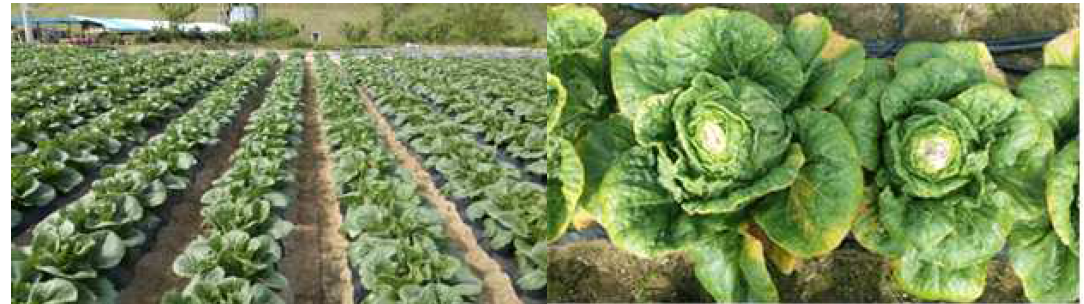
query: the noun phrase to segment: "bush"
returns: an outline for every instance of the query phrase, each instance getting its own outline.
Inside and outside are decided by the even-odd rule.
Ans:
[[[498,42],[503,45],[514,46],[524,46],[537,44],[542,39],[536,32],[525,26],[517,26],[501,35]]]
[[[360,43],[364,42],[368,39],[368,35],[370,31],[367,24],[359,23],[343,22],[340,26],[340,32],[344,37],[348,41],[352,43]]]
[[[514,6],[503,4],[457,4],[453,6],[436,7],[428,6],[424,10],[422,5],[386,5],[382,7],[380,23],[380,37],[389,42],[405,43],[403,42],[452,44],[490,44],[513,45],[537,45],[542,37],[530,25],[518,23],[508,15]],[[344,24],[342,29],[349,40],[349,35],[345,31],[350,26],[360,30],[361,25]]]
[[[387,40],[398,42],[409,42],[440,43],[448,41],[454,25],[453,20],[447,18],[443,16],[432,14],[412,14],[396,20],[385,29],[384,36]]]
[[[290,48],[301,49],[309,49],[313,47],[313,43],[310,41],[305,39],[299,38],[295,38],[288,41],[287,44]]]
[[[290,38],[294,37],[300,33],[300,28],[290,21],[284,18],[274,18],[269,20],[250,21],[234,23],[230,25],[234,41],[243,42],[257,42]]]
[[[457,5],[450,17],[456,20],[457,29],[465,39],[459,42],[472,43],[493,44],[497,43],[505,37],[514,27],[512,22],[506,17],[506,9],[507,5],[495,4],[464,4]]]

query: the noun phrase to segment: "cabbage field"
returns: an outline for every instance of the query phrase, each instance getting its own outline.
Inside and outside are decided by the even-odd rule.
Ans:
[[[544,197],[546,122],[542,76],[547,64],[543,59],[412,58],[296,52],[259,55],[204,52],[126,53],[82,48],[16,45],[12,48],[12,303],[544,303],[547,275]]]
[[[561,5],[548,8],[548,93],[547,152],[549,156],[547,232],[552,264],[555,252],[566,252],[560,267],[550,267],[551,288],[562,301],[680,301],[755,302],[808,301],[806,291],[841,290],[816,301],[838,302],[933,301],[962,302],[981,301],[989,280],[1009,275],[1021,294],[1018,301],[1067,302],[1078,301],[1079,35],[1077,29],[1061,29],[1041,44],[1042,64],[1028,73],[1010,78],[990,51],[999,44],[968,40],[937,42],[907,41],[886,58],[867,52],[876,48],[834,30],[831,17],[806,12],[779,25],[743,10],[709,7],[652,16],[615,35],[594,5]],[[850,264],[831,260],[850,253],[864,253],[868,282],[824,279],[855,277]],[[650,261],[647,267],[634,262],[595,260],[591,256]],[[792,290],[795,280],[815,288]],[[889,299],[855,295],[899,294]],[[631,289],[597,290],[607,284]],[[688,264],[688,270],[667,271]],[[667,290],[651,296],[661,285]]]

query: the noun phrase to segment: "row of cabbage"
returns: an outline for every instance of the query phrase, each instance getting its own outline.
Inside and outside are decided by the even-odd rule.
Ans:
[[[41,45],[19,44],[13,44],[11,48],[11,65],[13,79],[21,78],[27,76],[44,76],[49,75],[54,71],[64,68],[70,67],[75,64],[86,63],[85,59],[93,56],[108,55],[118,55],[118,53],[107,52],[99,49],[76,47],[42,47]]]
[[[28,114],[32,111],[64,104],[76,100],[113,94],[122,99],[163,83],[167,83],[174,77],[166,72],[180,68],[193,68],[191,62],[204,54],[165,53],[157,54],[143,52],[128,54],[107,54],[83,59],[98,64],[92,65],[76,63],[59,70],[32,77],[28,75],[20,76],[13,75],[13,88],[11,92],[12,100],[12,118],[19,118]],[[66,56],[65,52],[53,56]]]
[[[240,110],[242,101],[257,88],[258,79],[266,73],[271,63],[271,59],[257,59],[238,69],[234,75],[216,85],[213,91],[166,127],[164,131],[133,151],[127,161],[104,168],[101,177],[92,184],[88,193],[77,201],[55,212],[35,227],[30,245],[25,247],[13,246],[12,259],[12,303],[112,303],[116,301],[115,273],[123,261],[135,262],[162,221],[156,214],[169,195],[182,191],[188,187],[194,169],[199,161],[196,156],[200,151],[217,143],[219,131],[232,122]]]
[[[69,95],[52,94],[50,99],[31,98],[12,92],[12,121],[12,151],[18,155],[34,150],[36,142],[47,140],[58,134],[71,131],[105,112],[142,98],[141,94],[154,94],[168,86],[186,78],[196,76],[199,68],[221,64],[225,57],[204,54],[190,55],[163,54],[165,55],[144,58],[132,57],[120,62],[119,66],[134,64],[137,68],[121,71],[113,77],[120,78],[103,82],[99,86]],[[101,76],[106,80],[110,77]]]
[[[251,114],[238,148],[230,158],[231,167],[212,183],[212,187],[201,198],[202,208],[200,212],[206,230],[186,247],[173,263],[173,271],[177,276],[190,279],[184,289],[168,291],[161,299],[161,303],[284,303],[276,292],[286,290],[289,282],[277,267],[283,255],[281,240],[292,230],[293,225],[284,219],[285,211],[296,197],[294,162],[301,139],[302,118],[300,100],[304,72],[301,57],[297,54],[291,54],[270,86],[260,107]]]
[[[408,144],[413,151],[425,157],[422,165],[441,174],[444,183],[437,183],[446,197],[469,202],[465,212],[469,220],[481,227],[488,249],[513,253],[515,261],[514,278],[518,287],[524,290],[537,290],[546,287],[546,271],[548,263],[543,235],[546,223],[544,204],[545,186],[524,180],[520,171],[496,158],[496,149],[491,146],[479,146],[472,132],[446,115],[435,113],[423,97],[396,83],[389,66],[377,59],[349,58],[344,63],[355,83],[369,89],[382,114],[388,117],[396,129],[397,140]]]
[[[543,128],[546,118],[542,99],[546,95],[539,75],[532,67],[544,61],[536,59],[415,59],[398,58],[389,60],[373,59],[373,64],[386,64],[389,75],[405,86],[434,103],[436,109],[448,115],[451,120],[464,126],[468,131],[482,135],[484,141],[500,148],[509,155],[525,163],[525,170],[532,174],[545,175],[545,156],[544,152],[545,134]]]
[[[347,80],[339,66],[323,55],[315,58],[320,77],[318,91],[322,105],[323,127],[334,163],[333,177],[335,188],[344,216],[342,232],[350,243],[348,255],[352,270],[367,294],[354,293],[360,297],[354,302],[369,303],[461,303],[478,301],[482,285],[460,259],[452,254],[453,250],[443,229],[443,219],[419,194],[411,173],[402,167],[382,142],[373,120],[367,113],[354,85]]]
[[[236,71],[238,67],[250,61],[250,57],[234,57],[215,55],[200,61],[203,65],[178,79],[173,84],[146,92],[137,99],[119,105],[73,129],[68,129],[61,133],[51,133],[37,132],[28,120],[13,122],[13,132],[18,132],[13,140],[13,149],[16,154],[12,159],[12,207],[13,225],[20,223],[22,212],[31,211],[50,204],[59,196],[70,193],[74,188],[84,182],[86,175],[97,170],[111,159],[120,155],[125,148],[145,143],[150,128],[166,123],[179,112],[199,99],[205,91],[215,86],[222,79]],[[36,143],[32,149],[25,141]],[[26,152],[19,155],[19,149]]]
[[[1020,81],[1014,93],[982,42],[909,43],[891,60],[866,58],[862,44],[834,32],[826,18],[808,14],[796,17],[786,26],[775,26],[750,13],[710,8],[639,23],[614,42],[605,40],[606,22],[591,8],[566,4],[548,9],[550,115],[547,127],[549,170],[549,238],[556,241],[573,222],[594,218],[618,247],[648,258],[681,251],[690,254],[700,283],[719,301],[779,301],[770,270],[788,274],[801,259],[828,255],[851,232],[862,246],[888,259],[893,283],[904,291],[925,300],[974,301],[983,294],[988,263],[1006,247],[1014,270],[1022,280],[1026,296],[1033,301],[1069,302],[1077,299],[1077,126],[1079,119],[1078,32],[1074,29],[1045,46],[1045,66]]]
[[[47,47],[23,45],[17,45],[12,48],[12,68],[11,72],[12,80],[12,92],[32,92],[35,97],[46,98],[54,93],[62,92],[72,89],[76,89],[93,81],[93,77],[84,77],[88,75],[98,75],[105,69],[123,63],[122,58],[126,56],[122,53],[78,47]],[[42,90],[42,84],[51,83],[48,89]],[[64,75],[58,78],[57,74]],[[69,80],[80,80],[75,82]]]
[[[11,57],[11,65],[12,79],[24,78],[28,76],[39,77],[51,75],[53,71],[76,64],[83,62],[85,58],[95,55],[106,53],[98,50],[87,48],[62,47],[48,48],[26,44],[13,44],[10,51]]]

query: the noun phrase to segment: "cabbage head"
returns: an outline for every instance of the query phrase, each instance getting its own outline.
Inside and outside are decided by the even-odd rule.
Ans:
[[[894,61],[897,74],[881,94],[880,114],[885,127],[881,148],[882,168],[875,173],[876,192],[856,223],[853,231],[859,242],[872,251],[889,258],[894,282],[904,291],[925,300],[973,301],[983,293],[988,261],[1003,248],[1015,221],[1042,217],[1043,209],[1042,183],[1047,159],[1055,152],[1053,131],[1033,105],[1012,95],[984,45],[977,42],[951,42],[947,43],[912,43],[901,49]]]
[[[1078,31],[1073,29],[1044,46],[1044,67],[1031,73],[1021,81],[1017,89],[1019,95],[1036,106],[1046,122],[1054,128],[1062,147],[1049,163],[1049,168],[1044,177],[1045,215],[1038,220],[1017,224],[1009,240],[1009,257],[1016,275],[1020,278],[1027,298],[1035,302],[1072,302],[1078,299],[1079,234],[1077,228],[1079,224],[1078,182],[1079,174],[1079,155],[1077,123],[1079,118],[1078,67],[1078,56],[1079,40]]]
[[[588,133],[596,138],[586,141],[580,155],[587,173],[580,206],[605,228],[615,246],[641,256],[651,257],[674,252],[686,252],[694,259],[696,276],[717,301],[779,301],[765,261],[765,256],[808,257],[823,255],[837,247],[849,230],[862,198],[863,178],[857,146],[842,119],[824,110],[851,93],[850,87],[863,73],[865,62],[862,46],[833,32],[826,18],[803,14],[780,30],[752,14],[705,7],[682,16],[667,16],[638,24],[623,35],[611,51],[611,79],[619,113]]]

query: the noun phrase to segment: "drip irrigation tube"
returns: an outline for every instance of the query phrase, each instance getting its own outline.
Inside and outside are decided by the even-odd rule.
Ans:
[[[902,36],[907,22],[905,12],[906,8],[905,4],[891,4],[897,16],[896,38],[892,39],[863,41],[868,57],[877,58],[886,58],[894,56],[909,40]],[[1044,45],[1057,36],[1060,32],[1045,32],[1026,36],[989,40],[982,40],[992,54],[997,54],[1033,50],[1041,50]],[[625,3],[619,5],[630,10],[649,16],[653,20],[663,15],[676,14],[672,12],[666,12],[650,4],[636,3]],[[1017,74],[1027,74],[1034,68],[1014,64],[1006,60],[996,60],[997,66],[1006,72]],[[623,31],[609,31],[607,36],[614,39],[624,33]]]

